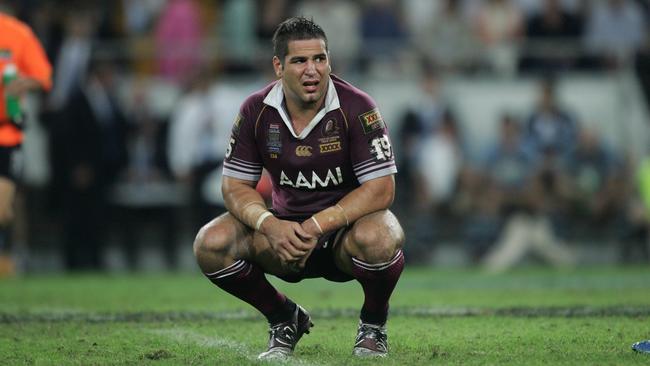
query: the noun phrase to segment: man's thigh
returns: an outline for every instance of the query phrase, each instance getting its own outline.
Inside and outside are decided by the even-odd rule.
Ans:
[[[231,214],[226,212],[210,222],[207,229],[210,235],[224,236],[217,240],[227,243],[226,247],[222,254],[233,261],[243,259],[256,264],[260,266],[264,272],[275,275],[281,275],[289,272],[273,249],[265,236],[258,232],[253,230],[244,224]]]
[[[352,275],[352,257],[359,258],[362,256],[356,239],[365,236],[364,233],[379,239],[370,241],[376,243],[378,251],[390,250],[392,254],[403,246],[404,235],[403,230],[396,217],[390,210],[386,209],[372,213],[362,217],[355,221],[350,229],[346,231],[334,249],[335,263],[340,270],[347,274]]]

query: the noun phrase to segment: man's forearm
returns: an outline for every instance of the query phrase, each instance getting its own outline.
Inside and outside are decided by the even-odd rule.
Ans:
[[[268,210],[262,196],[257,192],[253,186],[241,181],[235,181],[229,178],[225,178],[223,184],[222,189],[225,205],[229,212],[245,224],[255,230],[259,230],[263,221],[267,218],[272,215]]]
[[[309,225],[314,225],[321,234],[327,232],[349,225],[361,217],[380,210],[389,208],[392,203],[394,196],[394,180],[393,176],[387,176],[368,181],[349,193],[340,200],[337,204],[317,213],[310,219],[313,223],[306,223]]]
[[[43,85],[37,80],[33,78],[27,77],[20,77],[8,84],[5,88],[5,93],[8,95],[17,96],[21,96],[30,91],[39,90],[43,88]]]

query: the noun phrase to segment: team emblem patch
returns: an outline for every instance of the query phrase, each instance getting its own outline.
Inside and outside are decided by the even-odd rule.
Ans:
[[[333,136],[334,135],[338,135],[339,131],[339,128],[336,120],[334,119],[330,119],[323,125],[322,130],[322,136],[327,137]]]
[[[378,109],[376,108],[360,115],[359,118],[363,128],[364,134],[369,134],[385,127],[384,122]]]
[[[282,144],[280,137],[280,125],[271,123],[269,127],[267,139],[267,149],[269,153],[273,153],[277,154],[281,152]]]
[[[311,146],[301,145],[300,145],[296,147],[295,152],[296,156],[301,157],[307,157],[312,156],[312,151],[311,153],[312,148]]]
[[[323,153],[323,146],[325,145],[332,144],[340,140],[340,133],[338,124],[336,119],[328,119],[325,123],[321,122],[322,127],[321,130],[321,135],[324,136],[318,139],[320,146],[320,152]]]

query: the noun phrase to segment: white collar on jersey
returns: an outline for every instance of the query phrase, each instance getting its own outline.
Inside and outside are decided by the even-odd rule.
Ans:
[[[317,113],[300,135],[296,135],[287,112],[283,106],[284,95],[281,80],[278,80],[274,86],[265,98],[263,102],[268,105],[275,108],[279,113],[285,124],[294,137],[302,141],[327,113],[340,107],[338,95],[334,86],[333,80],[329,77],[328,88],[325,100],[325,106]]]

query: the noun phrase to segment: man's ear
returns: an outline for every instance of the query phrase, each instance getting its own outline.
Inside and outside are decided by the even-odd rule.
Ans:
[[[277,77],[280,78],[282,77],[283,70],[283,66],[281,61],[280,60],[277,56],[274,56],[272,61],[273,63],[274,71]]]
[[[330,74],[332,71],[332,59],[331,59],[329,50],[325,52],[327,52],[328,68]]]

